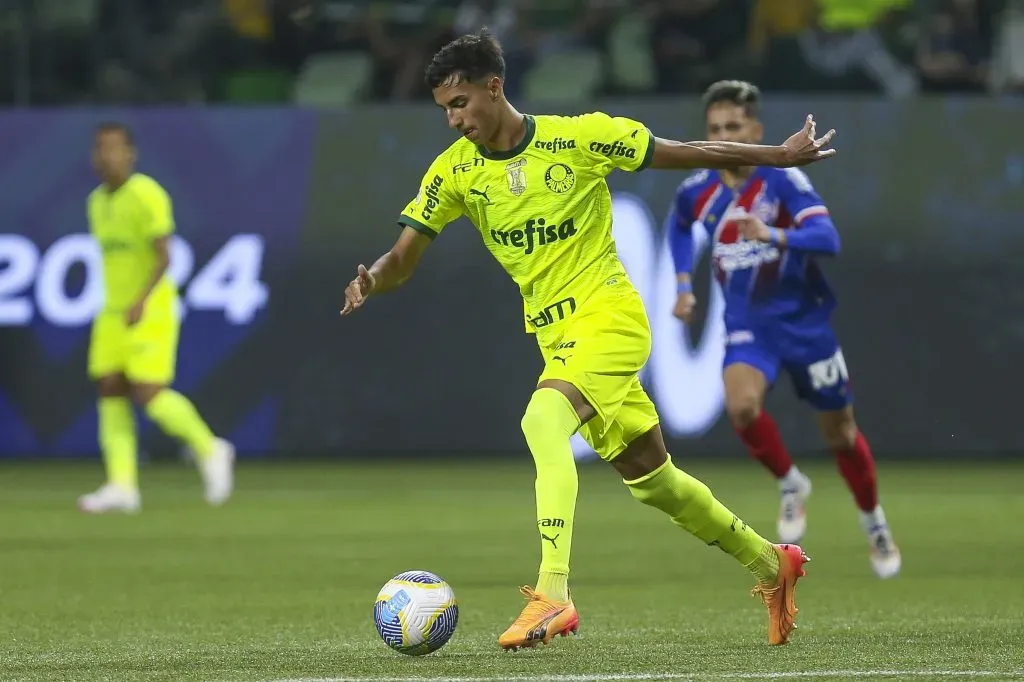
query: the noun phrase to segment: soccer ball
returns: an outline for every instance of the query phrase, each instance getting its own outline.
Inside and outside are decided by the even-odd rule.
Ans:
[[[453,590],[446,581],[432,573],[424,571],[409,571],[400,574],[388,581],[378,593],[374,607],[374,618],[379,635],[389,647],[404,654],[416,656],[432,653],[446,644],[455,632],[459,614],[458,606]]]

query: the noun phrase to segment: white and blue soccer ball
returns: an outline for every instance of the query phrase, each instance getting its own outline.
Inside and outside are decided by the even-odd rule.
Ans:
[[[435,574],[425,571],[408,571],[395,576],[384,585],[377,596],[374,608],[374,618],[378,632],[386,644],[393,649],[404,654],[416,656],[432,653],[446,644],[455,632],[458,621],[459,611],[454,592],[448,583]]]

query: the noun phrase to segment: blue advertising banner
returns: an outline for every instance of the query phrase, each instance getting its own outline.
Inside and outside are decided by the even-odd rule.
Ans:
[[[329,111],[217,109],[0,112],[0,422],[0,457],[96,456],[95,389],[85,377],[89,324],[102,296],[96,249],[87,233],[84,199],[97,182],[88,163],[94,125],[105,119],[124,120],[136,130],[141,170],[159,179],[173,198],[178,227],[170,268],[182,294],[183,325],[175,387],[190,396],[216,433],[234,440],[243,456],[523,456],[525,446],[519,420],[543,366],[533,337],[524,333],[519,291],[481,245],[479,233],[461,218],[429,248],[410,283],[343,320],[338,314],[345,286],[359,263],[369,265],[395,242],[400,210],[416,195],[423,172],[454,137],[435,106],[402,106]],[[768,141],[781,141],[812,111],[821,124],[839,129],[837,158],[806,169],[842,234],[842,253],[822,265],[841,302],[833,320],[854,385],[857,418],[878,456],[955,457],[967,452],[995,455],[1024,452],[1024,437],[1014,421],[1015,388],[1024,378],[1024,275],[1015,255],[1024,252],[1024,155],[1001,134],[1018,124],[1024,103],[988,99],[888,101],[802,98],[767,102],[763,114]],[[655,342],[641,379],[657,405],[671,450],[681,457],[741,458],[747,455],[724,414],[722,301],[704,256],[696,271],[697,318],[689,326],[672,317],[674,272],[662,223],[684,172],[612,173],[613,230],[620,256],[645,300]],[[699,101],[610,103],[591,107],[641,120],[659,135],[685,140],[705,137]],[[782,380],[766,401],[792,452],[807,454],[824,450],[813,413]],[[142,421],[145,454],[173,456],[179,446]]]
[[[177,229],[171,244],[171,275],[181,291],[183,323],[175,387],[191,395],[216,378],[216,371],[251,342],[267,322],[267,307],[274,294],[274,283],[296,259],[305,213],[315,125],[313,114],[297,111],[116,111],[7,113],[2,118],[4,154],[0,158],[0,327],[4,356],[0,379],[0,454],[59,453],[65,455],[88,454],[96,451],[96,416],[85,374],[85,358],[91,321],[103,298],[98,249],[88,233],[85,199],[97,182],[89,160],[95,124],[109,119],[130,125],[140,149],[138,171],[157,177],[172,197]],[[243,397],[244,406],[229,422],[212,425],[248,452],[271,449],[278,396],[263,391]]]

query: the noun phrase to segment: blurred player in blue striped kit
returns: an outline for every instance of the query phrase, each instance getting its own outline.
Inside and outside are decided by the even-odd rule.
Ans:
[[[799,397],[818,411],[818,423],[860,511],[861,524],[869,539],[871,564],[878,577],[890,578],[900,571],[901,557],[879,503],[874,460],[868,444],[854,419],[852,391],[846,363],[829,321],[837,302],[816,260],[820,256],[834,256],[840,251],[840,238],[826,207],[804,172],[796,168],[742,167],[725,170],[699,170],[686,179],[677,191],[668,226],[677,275],[678,295],[674,315],[688,323],[696,303],[690,278],[694,263],[692,227],[700,223],[712,237],[712,267],[725,299],[726,354],[723,363],[727,413],[748,450],[778,479],[781,503],[777,529],[781,543],[800,543],[806,531],[805,504],[811,492],[811,481],[793,464],[773,419],[762,407],[766,395],[783,369],[788,374]],[[760,95],[757,86],[741,81],[723,81],[713,84],[703,96],[708,140],[750,143],[760,143],[764,132],[759,117]]]

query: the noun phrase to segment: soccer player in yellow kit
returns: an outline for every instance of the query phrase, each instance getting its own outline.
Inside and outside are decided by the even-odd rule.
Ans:
[[[98,387],[99,440],[107,473],[107,484],[79,499],[79,508],[89,513],[138,512],[141,504],[138,486],[136,432],[132,403],[133,398],[162,430],[187,444],[195,455],[204,483],[206,501],[217,506],[227,500],[233,489],[234,448],[225,440],[215,437],[190,401],[169,387],[174,377],[179,327],[177,311],[178,292],[166,272],[169,264],[168,241],[175,228],[171,199],[156,179],[134,171],[136,151],[130,130],[120,123],[105,123],[98,127],[93,144],[93,164],[103,183],[88,196],[87,211],[90,230],[100,247],[105,295],[104,306],[93,322],[87,371]]]
[[[424,176],[420,190],[397,219],[404,227],[394,247],[367,269],[361,265],[346,289],[343,316],[364,305],[369,296],[392,290],[408,281],[425,249],[447,224],[464,215],[477,227],[486,247],[519,286],[524,301],[526,330],[535,333],[545,365],[520,423],[536,466],[535,492],[542,558],[537,586],[520,588],[527,600],[523,612],[497,640],[502,649],[528,647],[577,630],[579,617],[568,590],[569,559],[578,482],[570,440],[577,430],[616,470],[635,499],[667,514],[676,525],[734,557],[755,576],[755,589],[769,610],[768,643],[785,644],[793,628],[797,610],[793,593],[807,557],[797,545],[772,545],[719,502],[705,485],[674,466],[664,444],[655,408],[637,378],[651,351],[651,332],[644,305],[618,258],[611,234],[611,200],[605,177],[613,170],[724,168],[740,165],[800,166],[835,154],[827,147],[834,130],[816,140],[813,117],[780,147],[720,142],[680,142],[658,139],[639,121],[597,113],[571,117],[522,115],[503,95],[504,61],[499,44],[485,32],[458,38],[436,53],[425,75],[436,101],[461,137],[437,157]]]

